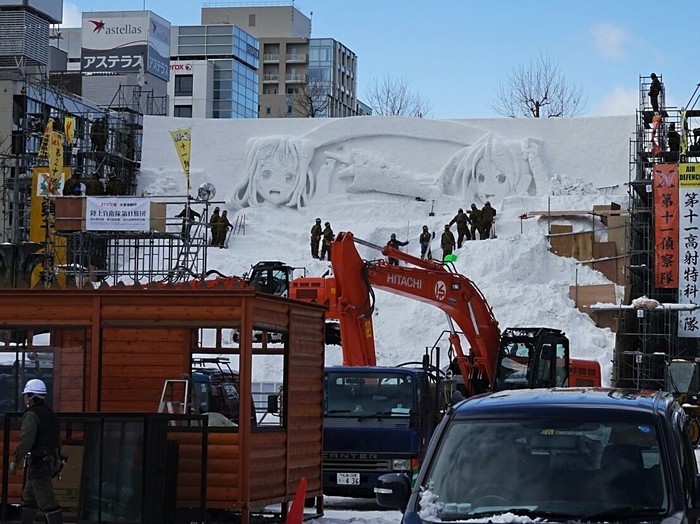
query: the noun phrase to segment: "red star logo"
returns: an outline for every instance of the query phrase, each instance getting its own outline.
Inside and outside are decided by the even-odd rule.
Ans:
[[[103,28],[104,28],[105,24],[102,20],[98,21],[92,20],[89,21],[94,25],[93,33],[96,33],[94,32],[100,33]]]

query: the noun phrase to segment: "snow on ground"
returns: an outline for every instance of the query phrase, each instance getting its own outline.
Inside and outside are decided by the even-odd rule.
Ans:
[[[496,239],[467,242],[457,252],[456,270],[475,282],[485,296],[502,328],[514,326],[545,326],[564,330],[569,338],[572,357],[595,359],[602,364],[604,380],[608,381],[615,335],[608,329],[598,329],[587,315],[577,310],[568,296],[569,286],[578,281],[580,285],[610,283],[602,274],[579,264],[574,260],[556,256],[548,250],[546,218],[532,218],[521,222],[516,216],[529,210],[544,209],[541,197],[515,197],[504,201],[498,210]],[[329,270],[329,263],[311,259],[309,244],[309,230],[316,216],[332,223],[334,231],[351,231],[356,237],[383,246],[394,231],[401,240],[408,239],[411,243],[402,250],[419,256],[418,236],[423,223],[439,234],[460,205],[457,200],[429,218],[426,203],[384,196],[374,201],[353,202],[358,195],[344,196],[331,195],[324,204],[315,204],[302,212],[275,206],[264,206],[242,210],[246,221],[245,233],[233,237],[227,250],[211,249],[208,254],[208,266],[229,275],[241,275],[259,260],[281,260],[293,266],[306,267],[308,275],[319,276]],[[441,310],[411,299],[377,290],[376,307],[373,319],[379,365],[390,365],[411,360],[419,360],[426,347],[432,347],[448,326]],[[598,194],[586,198],[576,196],[576,209],[591,209],[594,204],[610,202]],[[340,364],[342,359],[339,348],[328,346],[327,364]],[[365,259],[381,258],[380,252],[360,246],[359,251]],[[437,239],[432,250],[440,253]],[[267,377],[257,375],[253,380],[262,381]]]

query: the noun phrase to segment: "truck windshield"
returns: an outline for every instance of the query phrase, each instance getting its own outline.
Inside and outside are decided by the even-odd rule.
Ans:
[[[553,518],[557,517],[580,518],[611,514],[609,520],[618,520],[616,512],[622,512],[627,517],[662,515],[668,508],[668,492],[660,455],[656,429],[653,424],[641,422],[590,421],[588,412],[579,416],[588,422],[569,421],[541,418],[456,421],[444,434],[429,465],[417,510],[424,520],[465,520],[488,514],[513,513],[532,517]]]
[[[395,417],[408,417],[414,408],[416,395],[415,390],[415,381],[412,375],[388,371],[370,371],[360,373],[347,373],[338,372],[328,373],[326,379],[325,404],[325,416],[334,417],[382,416]]]

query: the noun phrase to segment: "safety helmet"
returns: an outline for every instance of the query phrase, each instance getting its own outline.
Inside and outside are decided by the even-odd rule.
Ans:
[[[220,211],[220,208],[219,207],[215,207],[214,212],[216,212]]]
[[[391,235],[391,239],[395,239],[396,238],[396,234],[392,233]]]
[[[429,229],[427,225],[425,225],[421,228],[424,230],[428,230]]]
[[[47,395],[47,389],[45,384],[42,380],[36,379],[30,379],[26,384],[22,394],[27,394],[39,396],[41,398]]]
[[[321,219],[320,218],[316,218],[316,222],[319,223],[321,222]]]
[[[224,215],[227,215],[227,210],[225,210],[221,213]]]
[[[450,227],[447,223],[444,227],[445,229],[449,229]]]
[[[459,213],[462,213],[463,211],[462,207],[461,209],[460,207],[458,210]]]
[[[328,221],[327,223],[326,221],[325,226],[330,227],[330,223]]]

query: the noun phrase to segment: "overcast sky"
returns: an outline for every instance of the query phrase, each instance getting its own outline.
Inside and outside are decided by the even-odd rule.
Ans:
[[[668,106],[686,107],[700,79],[697,48],[683,21],[700,19],[700,3],[696,0],[669,0],[665,2],[646,0],[589,0],[583,3],[564,0],[443,0],[436,2],[409,0],[297,0],[294,5],[312,20],[312,37],[335,37],[358,55],[358,96],[364,100],[371,82],[386,75],[401,79],[431,102],[433,118],[478,118],[499,116],[491,107],[496,89],[518,65],[536,61],[542,53],[555,59],[568,80],[581,84],[587,97],[585,112],[588,116],[632,114],[639,105],[639,75],[647,76],[652,72],[663,75]],[[149,9],[176,25],[199,24],[202,2],[197,0],[119,0],[121,10]],[[80,25],[82,11],[114,10],[116,4],[110,0],[64,0],[64,25],[75,27]]]

